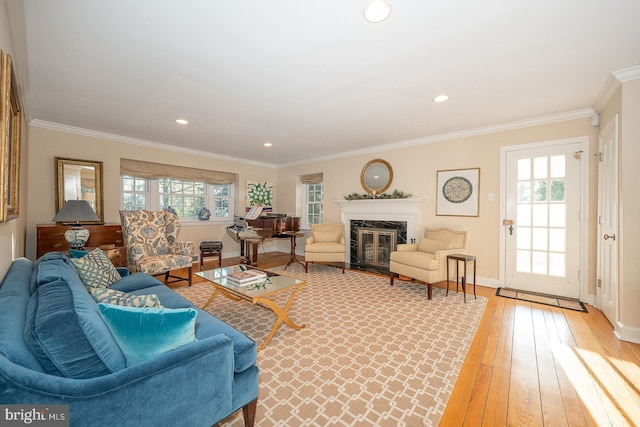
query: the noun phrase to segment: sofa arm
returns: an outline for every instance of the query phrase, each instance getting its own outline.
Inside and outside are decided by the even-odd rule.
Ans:
[[[447,259],[447,255],[458,254],[467,254],[467,249],[446,249],[448,250],[443,250],[435,252],[435,259],[439,262],[440,268],[440,280],[446,280]],[[455,266],[453,271],[455,275]],[[451,268],[450,271],[451,274]]]
[[[306,245],[309,245],[314,243],[315,241],[314,237],[312,236],[310,236],[306,238]]]
[[[398,244],[396,250],[399,252],[408,252],[417,251],[418,249],[418,244]]]
[[[142,362],[112,374],[90,379],[73,379],[54,376],[34,371],[14,364],[0,354],[0,401],[6,404],[69,404],[70,425],[94,426],[113,425],[212,425],[229,415],[236,408],[232,408],[233,366],[233,345],[231,340],[222,333],[165,353],[153,359]],[[135,410],[121,410],[134,404]],[[256,374],[255,397],[258,391]]]

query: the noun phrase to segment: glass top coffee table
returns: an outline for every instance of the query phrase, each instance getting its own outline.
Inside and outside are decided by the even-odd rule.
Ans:
[[[297,325],[290,319],[288,312],[293,303],[296,296],[307,282],[301,280],[264,271],[267,275],[266,280],[240,286],[231,283],[226,279],[230,275],[248,269],[263,271],[259,269],[237,265],[198,272],[194,274],[203,278],[213,285],[214,291],[202,308],[205,309],[219,293],[234,301],[246,300],[269,309],[275,313],[277,318],[269,334],[263,343],[258,347],[258,351],[262,350],[274,336],[282,323],[284,322],[296,331],[302,329],[306,325]],[[273,301],[269,297],[289,289],[292,293],[284,307],[280,307]]]

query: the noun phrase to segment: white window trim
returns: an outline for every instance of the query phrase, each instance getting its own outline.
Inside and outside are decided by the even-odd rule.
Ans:
[[[205,183],[205,206],[209,209],[212,214],[211,218],[207,221],[201,221],[196,218],[180,218],[180,224],[188,226],[209,224],[213,223],[220,224],[229,224],[233,223],[235,212],[235,184],[229,184],[229,217],[214,217],[215,208],[214,184]],[[158,210],[162,208],[159,204],[158,196],[159,194],[159,179],[151,178],[145,178],[148,184],[146,196],[148,205],[146,209],[153,210]],[[120,201],[119,203],[120,209],[123,209],[124,203],[123,191],[122,189],[123,185],[122,174],[120,177]]]

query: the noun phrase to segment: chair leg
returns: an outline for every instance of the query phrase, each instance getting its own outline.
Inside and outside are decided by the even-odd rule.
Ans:
[[[345,262],[342,262],[342,273],[345,274]]]
[[[308,262],[305,261],[305,273],[308,273]]]
[[[192,284],[192,266],[189,266],[188,269],[188,286],[191,286]]]
[[[390,272],[390,286],[393,286],[394,284],[395,273],[394,272]]]
[[[432,298],[432,294],[433,284],[429,283],[427,283],[428,291],[428,300],[431,300]]]

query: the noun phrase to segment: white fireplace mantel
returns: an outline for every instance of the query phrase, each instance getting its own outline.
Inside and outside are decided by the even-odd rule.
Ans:
[[[333,200],[341,206],[341,220],[344,225],[344,236],[350,236],[350,220],[357,220],[405,221],[407,225],[407,242],[417,241],[417,233],[420,223],[420,207],[424,200],[423,198],[407,198],[403,199],[373,199],[351,200]],[[347,245],[346,261],[350,261],[350,244]]]

